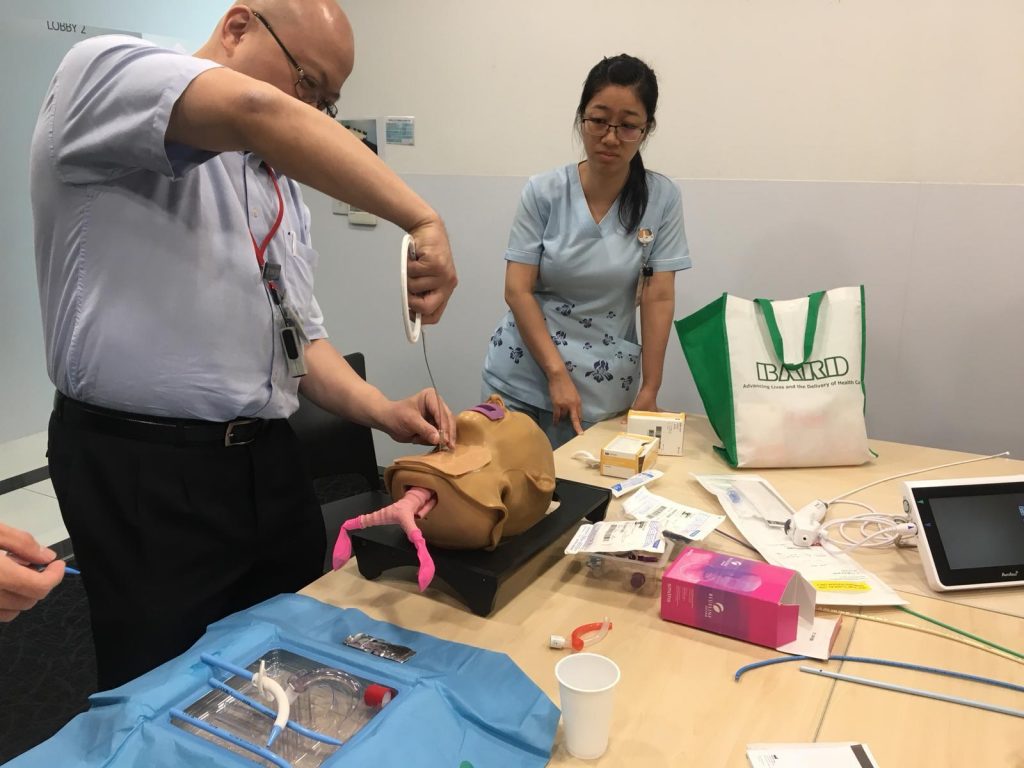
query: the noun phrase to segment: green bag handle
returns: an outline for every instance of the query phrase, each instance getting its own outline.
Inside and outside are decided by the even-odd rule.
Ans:
[[[755,299],[754,302],[762,311],[775,352],[784,368],[791,371],[801,368],[810,358],[812,351],[820,306],[824,295],[824,291],[812,293],[808,297],[809,301],[804,338],[803,355],[802,361],[798,363],[787,363],[784,353],[783,342],[778,326],[771,300],[767,299]]]

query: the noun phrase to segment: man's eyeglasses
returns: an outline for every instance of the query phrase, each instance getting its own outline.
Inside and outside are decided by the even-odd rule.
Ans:
[[[583,118],[581,122],[586,133],[595,137],[603,137],[613,128],[616,132],[617,138],[624,142],[635,142],[640,140],[646,131],[646,126],[642,126],[626,124],[613,124],[602,118]]]
[[[335,118],[337,114],[337,108],[335,104],[327,101],[320,96],[320,84],[313,78],[307,75],[279,38],[268,21],[258,12],[252,9],[252,14],[262,23],[284,53],[290,63],[296,71],[298,77],[294,85],[298,98],[305,103],[313,105],[319,110],[325,112],[330,118]]]

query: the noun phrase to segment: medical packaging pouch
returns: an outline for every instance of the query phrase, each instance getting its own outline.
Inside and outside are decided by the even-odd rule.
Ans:
[[[792,300],[743,299],[726,294],[674,325],[709,420],[723,444],[718,450],[733,467],[797,467],[857,465],[872,459],[866,432],[864,368],[866,344],[863,285],[833,289]]]
[[[655,437],[625,433],[619,433],[601,449],[599,471],[603,475],[626,479],[653,468],[657,461],[659,445],[659,440]]]
[[[662,455],[681,456],[683,452],[683,440],[685,424],[685,413],[639,411],[630,409],[627,415],[627,432],[633,434],[646,435],[659,438],[659,452]]]
[[[827,658],[839,624],[829,619],[815,626],[815,589],[795,571],[761,562],[689,546],[682,551],[662,577],[661,615],[664,619],[761,645],[795,653],[808,650],[791,647],[803,630],[805,643],[814,640],[824,652],[805,653],[820,658]]]
[[[506,655],[443,640],[372,619],[356,609],[339,609],[301,595],[282,595],[210,625],[205,635],[189,651],[119,688],[92,695],[89,708],[44,743],[6,764],[10,768],[48,768],[58,766],[175,768],[205,766],[289,765],[232,752],[227,741],[190,732],[170,717],[171,710],[186,710],[210,692],[209,678],[219,674],[200,659],[203,653],[242,668],[263,657],[290,653],[334,667],[394,691],[394,698],[352,736],[319,764],[327,768],[355,766],[449,768],[467,763],[476,766],[545,766],[549,760],[559,716],[558,708]],[[346,638],[362,632],[382,642],[411,648],[416,653],[401,664],[344,644]],[[284,734],[270,750],[287,741]],[[274,717],[265,718],[268,731]]]
[[[601,553],[579,552],[574,555],[574,559],[581,564],[581,569],[588,578],[601,580],[604,585],[616,586],[625,591],[652,598],[657,596],[662,575],[669,564],[674,550],[671,545],[666,545],[666,549],[659,554],[630,552],[626,553]]]

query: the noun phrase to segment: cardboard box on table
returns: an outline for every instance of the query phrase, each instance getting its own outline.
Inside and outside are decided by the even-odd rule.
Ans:
[[[791,653],[798,653],[826,659],[838,632],[839,620],[818,618],[814,615],[816,595],[814,588],[796,571],[766,563],[687,546],[667,569],[662,579],[661,615],[664,619]]]
[[[657,462],[659,447],[659,439],[645,435],[635,435],[627,433],[619,433],[601,449],[599,472],[603,475],[622,478],[629,478],[638,473],[652,469]]]
[[[685,413],[639,411],[630,409],[627,415],[627,432],[631,434],[644,435],[659,438],[659,452],[662,455],[679,456],[683,455],[683,442],[685,423]]]

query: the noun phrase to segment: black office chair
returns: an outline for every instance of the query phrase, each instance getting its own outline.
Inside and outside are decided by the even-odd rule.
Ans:
[[[346,520],[375,510],[389,503],[389,497],[381,491],[382,484],[376,458],[371,429],[346,420],[326,411],[301,395],[299,410],[288,419],[297,436],[323,513],[327,542],[324,565],[325,573],[330,567],[331,553],[342,523]],[[362,378],[366,378],[364,356],[360,353],[353,353],[345,356],[346,361]]]

